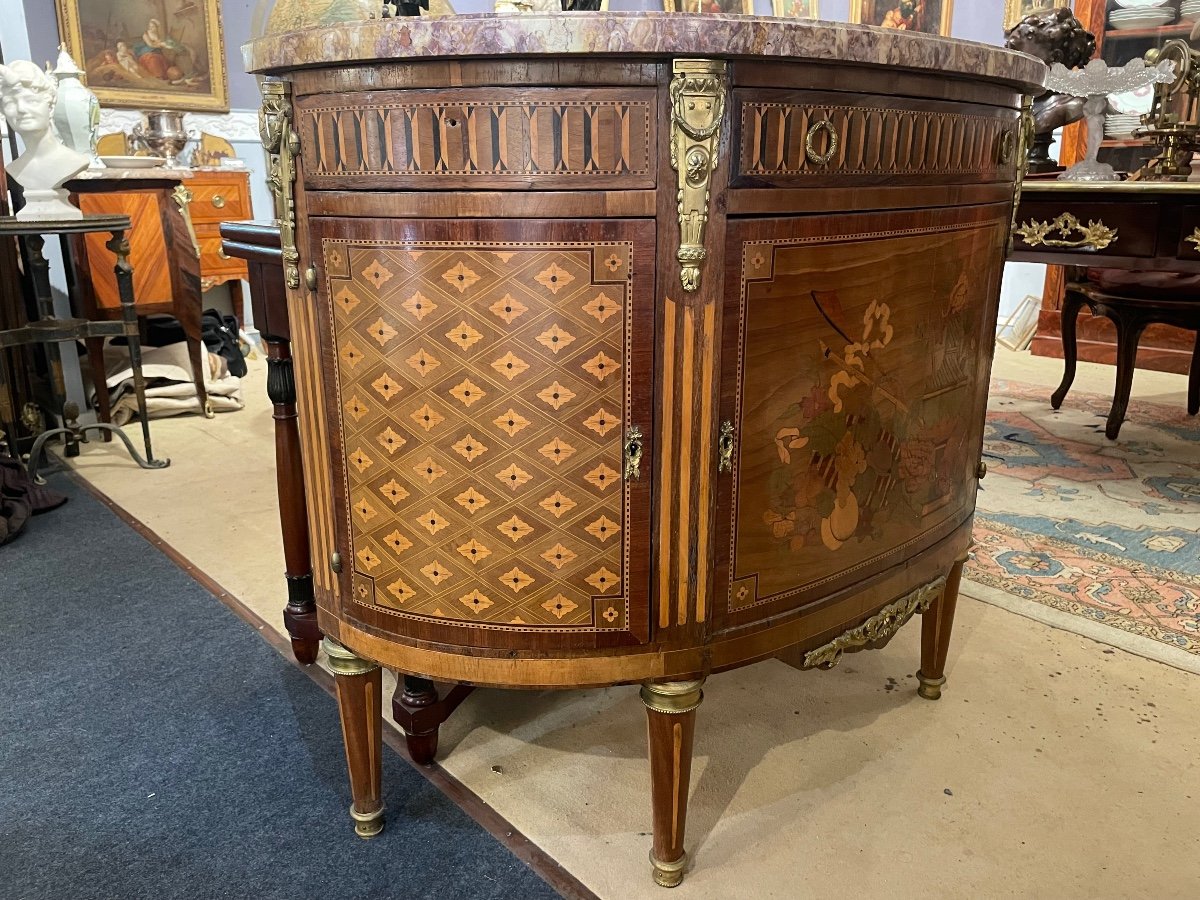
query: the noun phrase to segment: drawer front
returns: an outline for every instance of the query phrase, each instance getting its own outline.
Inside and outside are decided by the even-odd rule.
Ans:
[[[1003,182],[1015,178],[1018,111],[996,107],[879,96],[852,97],[836,92],[753,90],[735,91],[734,121],[739,131],[739,156],[733,186],[810,186],[829,182],[855,184],[910,182]]]
[[[1013,244],[1014,252],[1031,251],[1040,253],[1087,254],[1103,257],[1154,257],[1157,245],[1156,229],[1145,224],[1158,222],[1159,208],[1153,201],[1133,203],[1110,203],[1079,200],[1064,197],[1051,200],[1023,200],[1017,213]]]
[[[1200,261],[1200,207],[1194,206],[1184,206],[1181,211],[1179,239],[1175,254],[1178,259],[1194,262]]]
[[[202,183],[191,182],[187,185],[193,196],[190,208],[190,214],[194,224],[216,223],[250,218],[252,214],[246,185],[242,180]]]
[[[200,248],[200,262],[202,278],[209,279],[220,275],[241,273],[246,270],[245,261],[225,255],[222,249],[222,240],[219,233],[207,234],[198,233],[197,238]]]
[[[308,98],[298,104],[297,116],[306,185],[319,189],[382,189],[398,187],[432,190],[449,188],[556,189],[567,187],[649,188],[654,186],[655,92],[648,88],[552,90],[488,89],[422,92],[388,91]]]

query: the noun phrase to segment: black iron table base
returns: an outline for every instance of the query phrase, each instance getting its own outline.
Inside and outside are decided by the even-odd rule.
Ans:
[[[0,217],[0,236],[17,236],[25,241],[39,319],[22,327],[0,332],[0,348],[39,343],[45,345],[50,374],[53,403],[61,413],[62,426],[45,431],[37,437],[29,456],[28,469],[31,478],[38,480],[37,472],[47,441],[58,436],[63,437],[66,457],[78,456],[80,443],[87,442],[87,432],[118,436],[136,463],[142,468],[155,469],[168,466],[170,460],[155,458],[152,447],[146,402],[139,329],[134,304],[133,271],[129,261],[130,248],[126,235],[131,220],[125,216],[87,216],[76,220],[19,220],[14,217]],[[127,342],[145,454],[139,454],[124,429],[107,422],[80,426],[78,405],[67,400],[58,343],[103,338],[122,335]],[[97,322],[76,318],[58,319],[54,313],[48,263],[43,252],[45,234],[71,234],[110,231],[111,237],[105,245],[116,257],[115,271],[119,292],[122,316],[121,322]],[[93,372],[96,390],[107,390],[104,372]],[[0,374],[0,391],[6,386]]]

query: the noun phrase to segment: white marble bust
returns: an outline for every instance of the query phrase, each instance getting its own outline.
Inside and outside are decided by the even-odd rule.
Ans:
[[[24,151],[7,170],[23,188],[26,204],[17,215],[18,219],[26,220],[82,218],[82,212],[68,201],[68,193],[61,185],[90,165],[88,157],[65,146],[51,128],[51,118],[57,90],[56,81],[32,62],[21,60],[6,66],[0,64],[0,106],[11,128],[19,133],[25,145]]]

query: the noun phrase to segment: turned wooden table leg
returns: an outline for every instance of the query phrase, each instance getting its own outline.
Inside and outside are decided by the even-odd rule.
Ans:
[[[652,789],[653,843],[650,858],[656,883],[667,888],[681,884],[687,860],[684,843],[696,711],[703,698],[703,679],[694,681],[643,684],[640,697],[647,708]]]
[[[382,672],[378,665],[360,658],[332,639],[325,637],[321,645],[329,657],[330,667],[335,674],[337,695],[344,738],[352,798],[350,813],[355,823],[355,831],[360,837],[369,838],[379,834],[384,826],[384,808],[381,798],[382,720],[381,706]]]
[[[296,403],[296,389],[289,341],[272,335],[264,335],[267,354],[267,393],[273,405],[279,514],[283,539],[288,600],[283,615],[295,658],[305,666],[315,661],[321,637],[316,615],[308,524],[308,514],[303,477]]]
[[[941,596],[931,604],[922,617],[922,636],[921,667],[917,674],[919,683],[918,694],[925,699],[938,700],[946,680],[944,672],[963,567],[966,561],[965,555],[951,569]]]
[[[397,684],[392,703],[393,717],[405,732],[407,748],[411,759],[418,764],[427,765],[432,763],[437,753],[440,724],[446,720],[463,700],[474,690],[473,686],[460,684],[440,685],[426,678],[406,674]]]

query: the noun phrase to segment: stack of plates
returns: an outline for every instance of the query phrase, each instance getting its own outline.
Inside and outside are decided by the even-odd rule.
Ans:
[[[1106,116],[1105,121],[1104,132],[1106,137],[1123,139],[1131,136],[1134,129],[1141,125],[1141,116],[1136,114],[1113,113]]]
[[[1180,6],[1180,20],[1193,21],[1200,19],[1200,0],[1183,0]],[[1129,3],[1129,0],[1124,1]]]
[[[1109,20],[1112,27],[1119,30],[1152,28],[1164,26],[1174,22],[1176,15],[1176,10],[1172,7],[1150,6],[1141,5],[1134,8],[1112,10],[1109,15]]]

